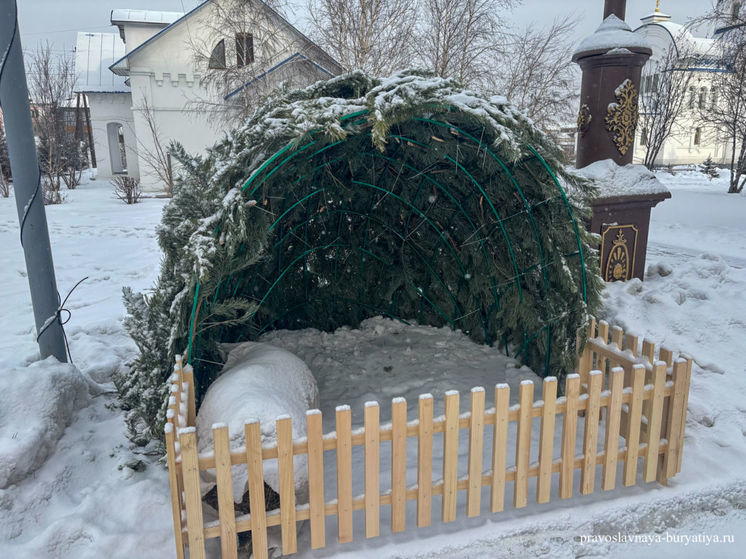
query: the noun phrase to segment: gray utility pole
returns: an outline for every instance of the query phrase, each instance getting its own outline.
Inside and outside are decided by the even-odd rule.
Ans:
[[[23,246],[40,351],[42,359],[52,355],[62,362],[67,362],[66,348],[62,326],[57,311],[59,302],[42,192],[39,182],[40,172],[37,158],[21,44],[17,21],[17,9],[15,0],[0,0],[0,106],[3,112],[15,197],[21,230],[21,242]]]

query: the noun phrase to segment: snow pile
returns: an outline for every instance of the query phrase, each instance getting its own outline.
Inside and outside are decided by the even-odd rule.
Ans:
[[[650,46],[646,39],[641,35],[633,32],[629,26],[615,15],[611,14],[604,20],[594,33],[584,38],[577,48],[573,56],[573,59],[579,58],[595,51],[610,51],[616,49],[650,50]]]
[[[276,419],[281,416],[291,416],[293,439],[305,437],[305,416],[307,409],[318,408],[318,391],[315,379],[305,363],[290,352],[265,343],[247,342],[235,346],[230,352],[222,373],[209,388],[198,411],[196,426],[199,453],[210,452],[213,448],[212,428],[214,424],[227,424],[232,448],[245,445],[244,423],[257,421],[261,423],[262,445],[276,444]],[[248,474],[246,468],[232,468],[234,501],[241,502],[247,487]],[[307,469],[304,456],[296,459],[295,485],[300,499],[307,490]],[[265,482],[279,494],[279,476],[276,461],[265,462]],[[203,472],[202,494],[209,492],[215,484],[214,476]]]
[[[605,198],[669,193],[668,189],[655,175],[642,165],[628,164],[624,166],[620,166],[611,159],[607,159],[595,162],[581,169],[575,170],[574,172],[591,181],[598,189],[600,197]]]
[[[87,403],[88,398],[87,384],[82,374],[74,366],[59,363],[51,357],[44,361],[36,362],[25,368],[7,370],[0,374],[0,459],[0,490],[22,480],[41,465],[53,451],[64,430],[72,422],[75,412]]]

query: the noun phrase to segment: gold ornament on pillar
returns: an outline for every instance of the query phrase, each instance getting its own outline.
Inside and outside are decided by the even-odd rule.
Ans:
[[[577,129],[582,137],[587,132],[592,120],[592,117],[590,108],[587,104],[583,103],[580,108],[577,120]]]
[[[607,130],[613,134],[613,141],[621,155],[625,155],[634,142],[634,136],[638,121],[638,92],[632,80],[627,79],[614,91],[618,102],[609,104],[605,121]]]

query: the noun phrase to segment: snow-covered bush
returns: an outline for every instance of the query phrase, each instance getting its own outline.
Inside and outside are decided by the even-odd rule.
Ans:
[[[305,436],[306,410],[318,408],[318,391],[315,379],[304,362],[288,351],[263,343],[245,342],[232,349],[220,375],[208,389],[198,413],[196,422],[198,447],[200,453],[213,450],[212,426],[216,424],[225,424],[229,428],[231,449],[245,445],[244,423],[252,421],[261,421],[262,445],[277,443],[276,419],[281,416],[289,416],[292,420],[293,439]],[[299,503],[307,494],[307,470],[304,456],[299,456],[296,460],[295,485]],[[240,503],[247,489],[248,474],[246,468],[232,468],[234,501]],[[276,460],[265,463],[264,475],[266,484],[279,494],[279,475]],[[203,496],[215,486],[215,478],[207,472],[202,472],[202,492]]]
[[[719,172],[717,167],[714,163],[711,156],[709,156],[700,167],[700,171],[707,176],[711,180],[719,177]]]
[[[117,198],[129,205],[138,203],[142,193],[140,187],[140,181],[136,178],[123,175],[119,175],[110,181],[114,188],[114,193]]]

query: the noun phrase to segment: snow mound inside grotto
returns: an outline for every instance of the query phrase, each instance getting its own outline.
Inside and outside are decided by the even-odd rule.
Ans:
[[[491,402],[495,384],[506,383],[511,387],[511,402],[517,402],[518,388],[522,380],[533,380],[538,391],[542,380],[531,370],[496,347],[476,343],[465,334],[446,327],[411,325],[385,318],[375,317],[363,321],[359,328],[342,327],[333,332],[325,332],[314,329],[273,331],[263,336],[261,340],[292,352],[305,361],[317,379],[325,433],[335,430],[335,408],[339,405],[351,405],[353,428],[362,426],[365,402],[378,401],[381,406],[381,420],[383,424],[390,420],[391,398],[406,397],[409,420],[416,419],[419,394],[433,394],[436,417],[443,413],[443,395],[448,390],[459,390],[462,395],[462,409],[468,409],[468,391],[475,386],[484,386],[487,390],[487,401]]]
[[[216,424],[226,424],[229,430],[231,447],[236,448],[245,445],[244,423],[257,420],[261,423],[262,445],[276,444],[276,419],[280,416],[289,416],[292,420],[293,439],[305,437],[305,416],[307,410],[318,407],[318,392],[315,379],[304,362],[290,352],[264,343],[246,342],[239,344],[233,344],[222,372],[208,390],[198,412],[196,424],[197,430],[198,449],[200,453],[213,451],[212,427]],[[241,502],[247,486],[248,474],[245,468],[232,468],[234,502]],[[296,489],[302,496],[307,490],[307,470],[305,456],[298,456],[296,460]],[[264,477],[266,484],[279,493],[279,476],[276,461],[267,461],[265,465]],[[203,471],[202,495],[208,493],[215,485],[215,478]]]

